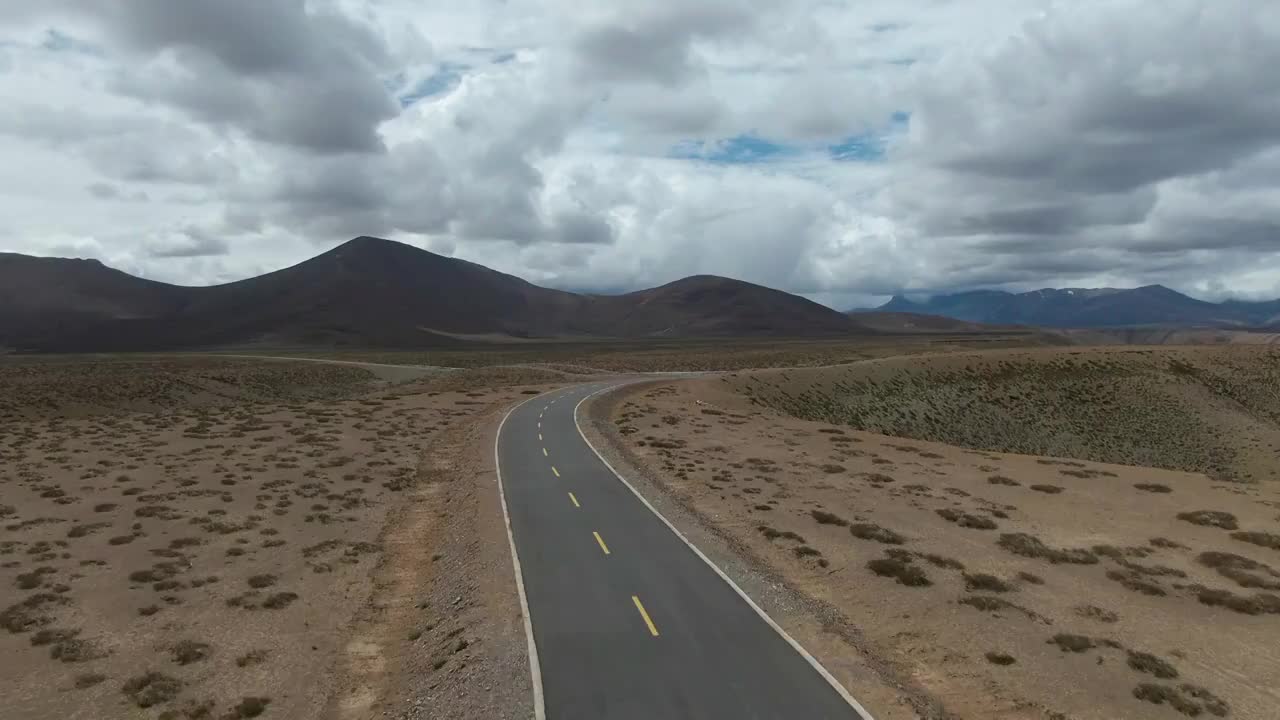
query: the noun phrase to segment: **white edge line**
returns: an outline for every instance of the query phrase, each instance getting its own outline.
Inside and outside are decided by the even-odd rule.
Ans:
[[[631,383],[629,382],[610,386],[596,391],[582,398],[574,407],[574,422],[577,430],[587,445],[607,468],[657,517],[725,582],[776,632],[817,671],[846,702],[866,720],[874,720],[873,716],[843,687],[819,661],[793,638],[741,589],[728,575],[700,550],[664,516],[632,485],[616,470],[591,442],[583,431],[579,421],[579,409],[584,402],[595,396]]]
[[[529,398],[510,408],[504,416],[495,434],[494,447],[495,473],[512,557],[514,573],[526,636],[534,701],[534,720],[546,720],[545,702],[540,665],[537,651],[521,566],[513,534],[502,478],[499,450],[499,443],[504,426],[511,414],[530,401],[548,393]],[[553,390],[547,392],[557,392]]]

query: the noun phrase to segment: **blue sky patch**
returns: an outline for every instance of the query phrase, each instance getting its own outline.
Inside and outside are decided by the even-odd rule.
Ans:
[[[441,64],[435,72],[421,80],[409,89],[400,91],[397,98],[402,108],[406,108],[422,100],[447,93],[455,88],[460,83],[463,72],[469,69],[468,65],[447,62]]]
[[[798,154],[801,148],[775,142],[752,134],[745,134],[716,141],[689,140],[679,143],[671,151],[671,157],[699,160],[715,164],[753,164],[769,162]]]
[[[876,162],[884,159],[888,142],[891,136],[904,132],[909,126],[910,114],[898,111],[892,115],[889,125],[883,130],[852,135],[827,147],[827,153],[832,160],[846,162]]]
[[[670,149],[668,157],[725,165],[739,165],[760,164],[782,161],[813,153],[825,154],[829,159],[840,162],[877,162],[883,160],[891,137],[906,131],[910,118],[909,113],[895,112],[885,126],[877,130],[851,135],[826,145],[796,144],[766,138],[750,133],[712,141],[690,139],[679,142]]]

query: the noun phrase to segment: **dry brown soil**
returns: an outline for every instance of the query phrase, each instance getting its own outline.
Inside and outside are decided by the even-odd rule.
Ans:
[[[928,717],[1082,719],[1215,717],[1273,719],[1280,695],[1280,485],[1268,480],[1216,482],[1203,474],[986,450],[860,431],[846,425],[801,419],[766,404],[762,387],[772,382],[771,399],[797,397],[807,388],[860,390],[881,418],[891,416],[891,394],[868,390],[867,369],[851,366],[826,370],[776,371],[633,386],[600,403],[613,444],[701,527],[730,541],[755,570],[795,591],[827,618],[818,629],[789,626],[842,679],[878,718]],[[917,380],[957,369],[928,365],[956,358],[871,362],[877,383],[901,390],[921,434],[929,433],[928,388]],[[1201,356],[1180,348],[1167,357],[1136,356],[1150,366],[1220,376],[1267,378],[1271,359]],[[1133,438],[1111,435],[1103,422],[1090,435],[1060,440],[1074,447],[1115,450]],[[1252,433],[1275,432],[1268,415],[1237,403],[1235,420]],[[1160,373],[1134,371],[1138,389],[1114,387],[1125,399],[1155,387],[1182,392],[1186,387],[1160,385]],[[950,422],[965,420],[943,385],[937,385]],[[1202,425],[1165,422],[1149,432],[1198,432]],[[1119,364],[1117,357],[1087,354],[1071,357],[1074,363]],[[989,377],[970,384],[1001,396],[1007,388]],[[1221,438],[1180,438],[1219,448]],[[998,367],[1008,356],[963,366]],[[859,411],[858,399],[841,398],[846,412]],[[1255,454],[1233,470],[1258,469]],[[849,668],[854,665],[878,668],[877,678]],[[1258,382],[1254,393],[1263,398],[1275,389]],[[999,413],[985,409],[971,417],[998,418]]]
[[[0,404],[0,692],[3,718],[207,718],[524,717],[531,703],[523,633],[492,473],[492,430],[509,404],[548,387],[546,373],[494,372],[389,384],[363,368],[244,360],[135,358],[109,361],[6,361],[0,368],[4,399]]]

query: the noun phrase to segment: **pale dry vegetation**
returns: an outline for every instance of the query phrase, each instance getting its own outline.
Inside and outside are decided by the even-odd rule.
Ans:
[[[1280,354],[1264,346],[1232,346],[1219,348],[1146,348],[1019,350],[912,358],[895,358],[820,370],[782,370],[729,377],[726,384],[758,405],[806,419],[839,424],[886,435],[936,441],[969,448],[1202,472],[1222,481],[1244,483],[1280,477],[1274,458],[1280,450]],[[1061,470],[1068,477],[1081,472],[1078,468]]]
[[[824,659],[839,664],[862,652],[888,665],[890,687],[917,687],[953,717],[1171,718],[1183,716],[1270,717],[1280,666],[1270,649],[1280,642],[1280,491],[1272,481],[1275,397],[1280,361],[1251,347],[1107,351],[1051,350],[877,360],[846,367],[730,373],[726,378],[659,384],[618,394],[595,413],[625,461],[701,522],[739,543],[749,562],[849,623],[852,641]],[[908,718],[902,698],[872,708],[879,718]],[[1187,473],[1098,462],[1142,463],[1162,458]],[[838,625],[809,640],[821,648]]]
[[[94,708],[93,717],[227,718],[319,716],[333,687],[331,677],[353,620],[372,596],[371,573],[385,557],[383,533],[388,517],[408,503],[422,482],[424,453],[442,431],[516,401],[522,389],[501,389],[528,379],[523,372],[388,384],[361,367],[223,359],[138,357],[116,360],[8,359],[0,368],[0,592],[0,655],[4,656],[5,717],[28,719],[82,717],[82,708]]]

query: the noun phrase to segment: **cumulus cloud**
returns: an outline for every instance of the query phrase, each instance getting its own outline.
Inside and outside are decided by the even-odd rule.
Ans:
[[[1280,124],[1280,8],[1250,0],[1107,0],[841,1],[695,0],[679,4],[478,1],[446,10],[404,0],[102,0],[51,0],[0,9],[0,149],[9,161],[0,181],[0,211],[9,221],[3,249],[40,253],[74,246],[148,276],[193,282],[224,280],[284,265],[357,234],[385,234],[560,287],[624,291],[697,273],[727,274],[837,303],[860,304],[894,292],[1162,282],[1207,297],[1280,295]]]

